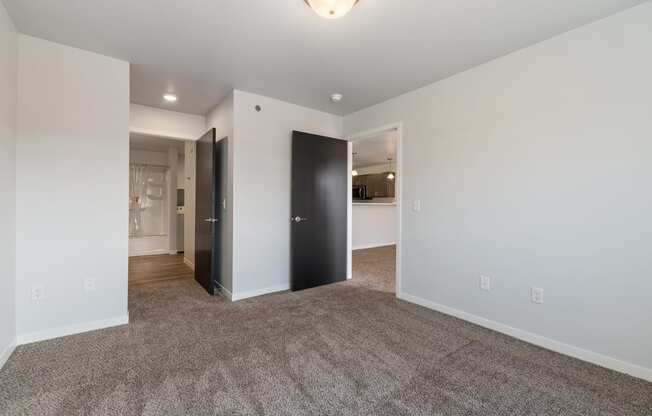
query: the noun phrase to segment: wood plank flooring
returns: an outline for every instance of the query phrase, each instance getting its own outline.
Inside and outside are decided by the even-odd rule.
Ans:
[[[169,280],[186,279],[193,279],[193,272],[183,261],[183,255],[161,255],[153,256],[129,257],[129,286],[132,286]]]

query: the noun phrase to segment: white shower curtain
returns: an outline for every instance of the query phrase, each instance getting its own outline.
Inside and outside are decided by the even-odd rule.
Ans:
[[[145,165],[130,164],[130,185],[129,208],[129,235],[133,237],[142,237],[144,234],[144,229],[142,221],[142,213],[146,208],[146,203],[149,174],[149,166]]]

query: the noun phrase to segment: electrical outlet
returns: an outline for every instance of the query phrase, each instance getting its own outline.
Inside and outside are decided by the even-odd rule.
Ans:
[[[544,289],[540,288],[533,287],[531,290],[531,301],[534,303],[539,304],[543,304],[544,302]]]
[[[491,290],[491,278],[488,276],[484,276],[484,275],[480,277],[480,287],[482,290],[489,291]]]
[[[96,289],[96,279],[94,278],[86,278],[84,281],[84,290],[87,292],[94,292]]]
[[[43,285],[33,285],[31,288],[31,297],[32,301],[37,302],[45,298],[45,290]]]
[[[421,200],[414,200],[413,203],[413,211],[418,212],[422,211],[421,210]]]

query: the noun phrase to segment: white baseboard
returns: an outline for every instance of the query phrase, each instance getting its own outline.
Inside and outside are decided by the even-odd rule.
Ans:
[[[117,326],[129,324],[129,318],[127,314],[119,317],[71,325],[69,326],[58,327],[36,332],[21,334],[17,335],[17,345],[22,345],[77,334],[102,329]]]
[[[189,260],[185,257],[184,256],[183,262],[194,271],[194,263]]]
[[[170,255],[177,255],[178,253],[178,251],[176,250],[169,250],[168,253]]]
[[[422,306],[478,325],[496,331],[540,347],[606,368],[652,382],[652,369],[640,366],[598,353],[561,342],[536,334],[516,328],[443,305],[419,297],[404,293],[400,293],[396,296],[402,300]]]
[[[368,245],[363,245],[357,246],[352,248],[353,251],[367,249],[383,247],[387,247],[396,245],[396,243],[394,242],[386,242],[384,243],[376,243]]]
[[[14,351],[17,345],[16,339],[14,339],[11,343],[4,348],[0,353],[0,369],[2,369]]]
[[[236,293],[232,293],[231,299],[233,302],[265,295],[289,290],[290,288],[289,284],[282,285],[260,289],[252,291]]]
[[[216,282],[218,286],[218,289],[222,295],[228,299],[229,301],[233,301],[233,296],[231,292],[220,284]]]

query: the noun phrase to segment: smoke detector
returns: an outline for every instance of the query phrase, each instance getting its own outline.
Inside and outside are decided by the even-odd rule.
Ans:
[[[336,93],[337,94],[333,94],[330,96],[330,100],[335,103],[339,103],[343,98],[343,96],[342,94]]]

